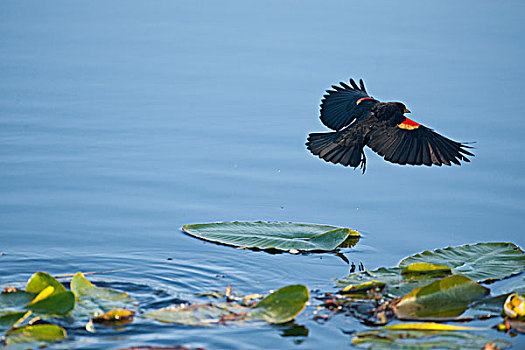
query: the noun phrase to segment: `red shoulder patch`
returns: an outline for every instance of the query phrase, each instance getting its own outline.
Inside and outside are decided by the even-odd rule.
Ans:
[[[397,125],[399,128],[408,130],[412,130],[417,129],[420,125],[420,124],[410,119],[405,117],[405,121]]]
[[[372,99],[373,101],[373,98],[371,97],[364,97],[366,98],[362,98],[358,100],[357,99],[356,105],[359,105],[362,101],[368,99]]]

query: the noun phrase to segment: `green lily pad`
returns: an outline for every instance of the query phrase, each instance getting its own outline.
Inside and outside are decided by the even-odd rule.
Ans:
[[[208,326],[225,323],[234,322],[263,320],[270,323],[278,324],[288,322],[297,316],[304,308],[309,298],[309,290],[303,285],[291,285],[282,288],[269,295],[258,303],[255,307],[248,307],[233,303],[210,303],[189,305],[185,304],[144,313],[145,318],[151,318],[164,323],[174,323],[193,326]]]
[[[238,322],[248,319],[248,313],[251,309],[237,304],[223,303],[214,304],[208,303],[206,304],[192,304],[194,305],[182,304],[177,306],[165,308],[145,313],[143,317],[154,319],[163,323],[173,323],[191,326],[211,326],[217,324],[229,322]]]
[[[38,294],[48,286],[52,286],[54,289],[53,294],[57,294],[62,293],[68,290],[55,278],[47,273],[43,272],[38,272],[31,276],[26,286],[25,290],[26,292]]]
[[[396,316],[400,319],[422,319],[453,318],[459,316],[467,309],[469,304],[482,298],[490,293],[489,289],[478,284],[465,276],[455,275],[433,282],[426,286],[416,288],[401,299],[395,308]]]
[[[525,294],[525,273],[519,276],[515,276],[511,278],[503,280],[504,281],[499,281],[491,285],[491,291],[493,295],[503,295],[503,294],[507,295],[511,293]]]
[[[16,311],[14,312],[0,313],[0,331],[4,331],[9,329],[23,317],[26,315],[27,311]]]
[[[520,276],[517,276],[494,283],[490,286],[491,290],[492,297],[483,299],[469,306],[468,312],[475,315],[488,315],[497,316],[501,315],[505,301],[511,293],[525,294],[525,273]]]
[[[296,250],[301,251],[331,251],[335,249],[343,243],[347,244],[349,237],[359,238],[360,234],[356,231],[346,228],[339,228],[332,226],[311,224],[280,222],[259,222],[229,222],[185,225],[181,228],[185,233],[201,239],[218,243],[240,247],[264,249],[276,249],[284,251]]]
[[[512,243],[478,243],[478,244],[450,247],[443,249],[439,249],[432,251],[425,251],[404,259],[399,263],[399,267],[404,268],[410,264],[420,262],[444,265],[450,267],[454,274],[461,274],[479,282],[490,280],[499,280],[525,271],[525,255],[519,247]]]
[[[309,292],[307,287],[303,285],[291,285],[282,288],[269,295],[259,302],[253,309],[252,318],[261,318],[270,323],[284,323],[292,320],[305,308],[306,304],[310,297]]]
[[[469,307],[467,314],[473,316],[500,316],[502,313],[504,303],[509,294],[504,294],[506,295],[501,295],[493,297],[483,299],[473,303]]]
[[[31,325],[15,329],[8,334],[5,341],[7,345],[18,343],[39,342],[46,342],[57,341],[61,340],[66,339],[67,335],[65,329],[59,326],[50,324],[42,324],[38,325]]]
[[[57,294],[53,294],[34,303],[30,303],[26,308],[32,311],[38,313],[54,315],[65,315],[74,308],[75,304],[75,296],[71,291],[67,291],[62,293]]]
[[[76,316],[93,316],[105,313],[113,309],[127,309],[135,307],[136,301],[126,293],[106,288],[98,287],[94,285],[84,277],[84,275],[79,271],[73,278],[71,282],[71,291],[76,295],[77,303],[74,312]]]
[[[19,311],[23,308],[35,298],[35,294],[21,291],[17,291],[19,292],[3,293],[0,294],[0,310],[5,311]]]
[[[384,327],[380,329],[367,331],[359,333],[353,337],[351,344],[356,347],[362,349],[384,350],[409,349],[427,350],[432,349],[455,349],[462,350],[473,349],[478,350],[482,348],[488,343],[493,343],[500,349],[510,348],[513,344],[508,341],[496,338],[491,338],[478,333],[453,331],[436,331],[400,330],[390,329]]]

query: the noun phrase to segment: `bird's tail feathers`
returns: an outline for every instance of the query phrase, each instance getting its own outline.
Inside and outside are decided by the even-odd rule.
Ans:
[[[336,164],[341,164],[345,166],[350,166],[356,168],[361,165],[363,168],[363,173],[366,159],[364,158],[363,145],[357,142],[353,143],[348,146],[337,142],[338,137],[342,134],[339,132],[331,132],[327,133],[310,133],[306,145],[307,147],[313,154],[318,156],[328,162]]]

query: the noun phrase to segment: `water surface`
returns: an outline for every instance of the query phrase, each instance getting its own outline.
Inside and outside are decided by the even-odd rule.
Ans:
[[[35,271],[44,270],[54,274],[127,268],[134,269],[94,279],[132,284],[147,303],[150,289],[184,300],[194,292],[232,287],[243,293],[265,292],[292,283],[303,283],[312,289],[331,290],[334,279],[348,274],[348,265],[332,254],[294,255],[244,251],[200,241],[184,235],[179,228],[186,223],[237,220],[260,220],[310,222],[352,227],[366,236],[345,256],[370,268],[394,265],[403,257],[422,250],[484,241],[511,241],[524,247],[525,170],[523,110],[524,47],[523,3],[442,2],[438,3],[406,2],[217,2],[26,2],[4,1],[0,6],[0,252],[0,285],[25,281]],[[309,154],[303,145],[309,132],[326,130],[317,117],[323,90],[348,77],[364,78],[369,92],[378,99],[404,101],[414,119],[454,139],[477,142],[473,162],[460,167],[430,168],[392,165],[368,151],[367,173],[328,164]],[[340,317],[323,326],[303,314],[296,321],[309,329],[308,337],[283,337],[280,327],[199,329],[138,323],[122,333],[91,336],[78,332],[76,342],[62,346],[102,348],[118,346],[165,344],[225,349],[349,347],[350,336],[340,330],[363,329],[356,320]]]

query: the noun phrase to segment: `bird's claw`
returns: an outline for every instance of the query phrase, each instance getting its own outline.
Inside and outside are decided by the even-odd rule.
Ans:
[[[364,174],[366,170],[366,157],[363,150],[362,149],[362,154],[361,165],[362,173]]]

